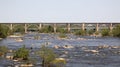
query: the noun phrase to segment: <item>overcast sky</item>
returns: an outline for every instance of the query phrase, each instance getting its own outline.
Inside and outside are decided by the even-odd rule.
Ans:
[[[0,0],[0,22],[120,22],[120,0]]]

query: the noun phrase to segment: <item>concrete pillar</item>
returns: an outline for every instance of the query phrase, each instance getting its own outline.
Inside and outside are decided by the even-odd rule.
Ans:
[[[27,33],[27,24],[25,24],[24,28],[25,26],[25,33]]]
[[[113,28],[112,23],[110,23],[110,24],[110,28],[109,26],[110,30],[111,32]]]
[[[56,33],[56,23],[54,23],[54,33]]]
[[[68,22],[67,27],[68,32],[70,32],[70,22],[69,24]]]
[[[96,30],[98,33],[99,29],[99,25],[98,27],[99,24],[97,22],[96,26]]]
[[[12,32],[13,28],[13,24],[10,24],[10,29]]]
[[[41,30],[42,26],[41,22],[39,25],[39,30]]]
[[[82,30],[85,30],[85,23],[82,23]]]

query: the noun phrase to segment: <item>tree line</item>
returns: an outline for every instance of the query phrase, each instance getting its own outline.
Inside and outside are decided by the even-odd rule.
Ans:
[[[95,34],[96,35],[101,34],[103,36],[109,36],[120,37],[120,24],[118,25],[116,25],[111,32],[110,29],[103,29],[100,31],[96,31],[95,29],[87,30],[76,30],[69,32],[67,30],[67,29],[60,28],[60,27],[56,29],[57,34],[58,33],[61,33],[62,35],[62,36],[67,33],[74,33],[72,34],[84,36],[87,35],[91,35]],[[12,30],[11,30],[5,25],[0,24],[0,38],[4,38],[8,36],[9,35],[13,34],[14,32],[18,32],[22,34],[26,33],[24,31],[24,27],[21,25],[18,26]],[[51,26],[46,26],[44,27],[37,31],[39,31],[39,33],[54,33],[54,28]]]

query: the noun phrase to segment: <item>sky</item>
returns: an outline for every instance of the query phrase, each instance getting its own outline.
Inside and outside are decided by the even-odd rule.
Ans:
[[[120,22],[120,0],[0,0],[0,22]]]

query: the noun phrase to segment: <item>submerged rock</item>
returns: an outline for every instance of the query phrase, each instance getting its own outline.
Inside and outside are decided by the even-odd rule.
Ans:
[[[63,48],[75,48],[73,46],[69,45],[64,45]]]

